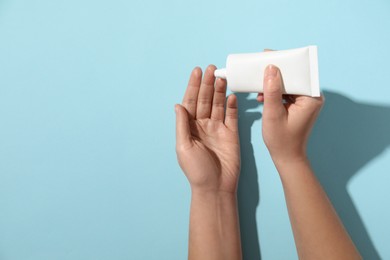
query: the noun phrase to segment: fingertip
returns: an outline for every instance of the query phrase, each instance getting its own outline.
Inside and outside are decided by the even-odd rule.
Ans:
[[[282,95],[283,83],[280,70],[277,66],[271,64],[267,66],[265,71],[264,74],[264,83],[263,85],[264,89],[264,96],[273,95]]]
[[[230,99],[235,100],[237,98],[235,94],[231,94],[227,97]]]
[[[205,70],[203,77],[203,82],[206,84],[204,85],[214,86],[215,81],[215,77],[214,73],[216,69],[216,66],[211,64],[210,66],[209,64]]]
[[[214,72],[217,68],[214,64],[209,64],[206,69],[206,70],[210,72]]]
[[[222,84],[226,84],[227,83],[226,79],[221,78],[217,78],[216,81],[218,83]]]
[[[264,102],[264,97],[263,93],[259,93],[256,99],[257,99],[258,102]]]
[[[214,81],[215,80],[215,76],[214,73],[217,68],[215,65],[211,64],[210,65],[209,64],[205,70],[205,74],[204,77],[209,78],[209,79]]]
[[[238,116],[237,97],[233,94],[232,94],[228,96],[227,102],[227,106],[225,120],[225,125],[230,129],[235,132],[238,131]]]
[[[264,102],[264,117],[279,117],[285,113],[285,108],[283,105],[283,82],[279,68],[274,65],[269,65],[265,71],[264,82],[264,88],[263,99],[258,98]]]
[[[269,64],[266,68],[264,74],[264,78],[267,80],[271,80],[275,79],[278,75],[279,73],[280,75],[280,71],[278,67],[272,64]]]
[[[316,102],[317,106],[321,107],[320,108],[324,106],[325,102],[325,98],[321,92],[321,96],[319,97],[314,98]]]
[[[201,77],[202,73],[202,69],[198,66],[197,66],[193,69],[192,74],[193,76],[197,77]]]
[[[184,107],[183,106],[179,104],[175,104],[174,109],[176,113],[180,113],[181,111]]]
[[[229,107],[236,107],[237,105],[237,98],[235,94],[232,94],[228,96],[228,100],[227,102]]]
[[[219,78],[217,78],[216,81],[215,87],[215,91],[220,92],[226,92],[226,80]]]

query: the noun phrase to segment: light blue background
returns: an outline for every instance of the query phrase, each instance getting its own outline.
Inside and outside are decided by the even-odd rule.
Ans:
[[[191,68],[213,63],[222,68],[228,53],[260,51],[264,48],[285,49],[315,44],[319,46],[320,82],[328,101],[310,142],[309,150],[315,169],[363,255],[368,259],[390,259],[390,209],[388,200],[390,196],[390,152],[388,148],[390,143],[390,4],[387,0],[267,1],[192,1],[170,0],[162,1],[120,0],[104,1],[78,0],[40,1],[0,0],[0,260],[37,259],[186,259],[190,192],[186,180],[176,162],[173,105],[181,100]],[[240,114],[244,162],[240,193],[245,259],[256,259],[261,252],[262,259],[297,259],[295,248],[279,179],[261,138],[261,108],[244,96],[240,98],[242,107],[249,110]],[[260,247],[256,246],[258,232]]]

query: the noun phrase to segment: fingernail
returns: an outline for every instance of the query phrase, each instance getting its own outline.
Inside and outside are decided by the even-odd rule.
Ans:
[[[268,79],[274,79],[277,75],[277,73],[278,69],[273,65],[268,65],[265,72],[265,77]]]
[[[179,109],[177,104],[175,104],[174,109],[176,114],[178,112],[178,108]]]

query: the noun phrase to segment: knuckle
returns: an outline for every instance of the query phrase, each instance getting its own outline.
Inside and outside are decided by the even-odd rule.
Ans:
[[[214,108],[224,108],[224,103],[223,102],[219,103],[221,102],[214,102],[213,105]]]
[[[323,96],[320,97],[315,99],[314,98],[314,103],[317,108],[319,108],[323,107],[323,106],[325,102],[325,100]]]
[[[216,93],[220,94],[225,95],[226,91],[226,85],[222,83],[222,81],[221,80],[217,80],[217,82],[215,86],[215,91],[214,89],[215,93]]]
[[[209,98],[198,98],[197,103],[202,105],[209,104],[211,103],[211,99]]]
[[[237,119],[238,117],[237,109],[233,108],[232,108],[226,111],[226,117],[233,119]]]
[[[195,98],[186,98],[183,102],[184,105],[193,105],[197,103],[197,99]]]
[[[263,94],[270,96],[277,96],[281,95],[281,89],[279,85],[272,81],[271,82],[267,82],[269,83],[265,85],[265,93]]]

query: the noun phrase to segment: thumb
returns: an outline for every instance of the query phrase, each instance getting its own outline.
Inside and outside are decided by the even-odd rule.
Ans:
[[[283,102],[283,84],[282,77],[280,71],[277,67],[273,65],[269,65],[266,69],[264,75],[264,80],[263,84],[264,88],[264,106],[263,111],[264,117],[279,118],[285,116],[286,111]]]
[[[178,104],[175,105],[176,119],[176,147],[179,148],[187,147],[192,144],[191,143],[191,135],[189,122],[189,118],[187,110],[182,106]]]

